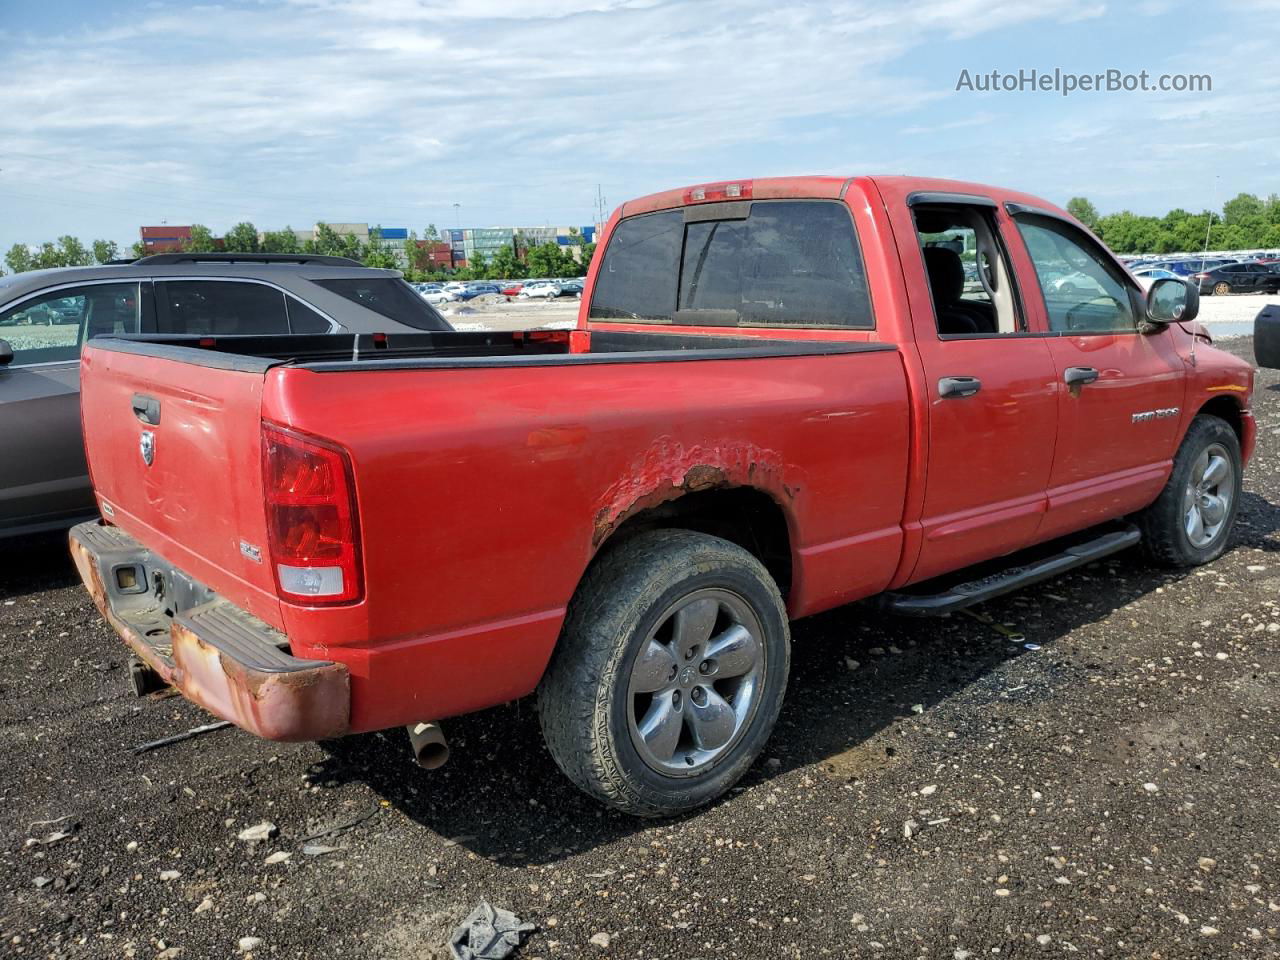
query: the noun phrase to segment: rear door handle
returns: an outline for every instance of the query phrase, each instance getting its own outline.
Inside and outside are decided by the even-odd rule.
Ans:
[[[135,415],[140,421],[149,425],[158,425],[160,421],[160,402],[154,398],[140,394],[134,394],[132,398],[132,409]]]
[[[1099,377],[1099,371],[1091,367],[1068,367],[1064,373],[1063,379],[1066,385],[1087,384],[1096,381]]]
[[[966,397],[973,396],[981,390],[981,382],[978,378],[967,376],[942,377],[938,382],[938,392],[940,397]]]

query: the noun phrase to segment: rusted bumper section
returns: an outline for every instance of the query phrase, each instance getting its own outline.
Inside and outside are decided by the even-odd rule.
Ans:
[[[347,666],[335,662],[297,659],[288,653],[284,635],[194,581],[118,529],[94,521],[74,527],[70,535],[71,552],[81,576],[99,610],[133,652],[188,698],[214,714],[264,738],[285,741],[307,741],[339,736],[349,729],[350,692]]]

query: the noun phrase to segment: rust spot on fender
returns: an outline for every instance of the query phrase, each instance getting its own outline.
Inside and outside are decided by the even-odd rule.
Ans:
[[[597,547],[625,520],[642,511],[691,493],[720,488],[755,487],[782,499],[794,500],[796,485],[783,482],[784,467],[781,456],[775,451],[739,441],[686,445],[667,436],[656,441],[643,455],[632,462],[625,476],[605,490],[594,515],[592,545]]]

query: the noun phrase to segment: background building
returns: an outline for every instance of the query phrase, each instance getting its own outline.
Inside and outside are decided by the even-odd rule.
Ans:
[[[154,254],[170,252],[180,252],[184,244],[190,240],[192,229],[190,225],[178,226],[161,225],[163,226],[143,226],[139,228],[140,240],[147,254]]]

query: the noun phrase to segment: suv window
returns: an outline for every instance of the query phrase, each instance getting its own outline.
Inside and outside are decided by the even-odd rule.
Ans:
[[[217,280],[170,281],[156,280],[158,332],[173,334],[228,335],[289,333],[289,326],[283,291],[261,283]]]
[[[309,334],[328,333],[331,328],[330,322],[316,311],[304,303],[292,297],[286,297],[286,301],[290,330],[294,334]]]
[[[382,278],[321,279],[313,280],[317,285],[377,313],[403,324],[423,330],[447,331],[453,329],[440,315],[402,279]]]
[[[1136,320],[1128,288],[1116,274],[1105,256],[1075,228],[1050,218],[1020,215],[1016,222],[1036,271],[1048,314],[1050,330],[1068,333],[1099,333],[1136,332]]]
[[[844,204],[825,201],[757,201],[723,204],[724,218],[715,219],[715,207],[694,207],[640,216],[621,222],[615,231],[598,274],[589,316],[596,320],[636,319],[699,325],[842,327],[869,329],[874,326],[864,268],[851,218]],[[746,206],[747,216],[735,216]]]
[[[27,300],[0,313],[0,338],[8,340],[14,352],[13,366],[76,360],[85,340],[96,335],[139,333],[139,285],[135,283],[91,284],[75,288],[65,288]]]

